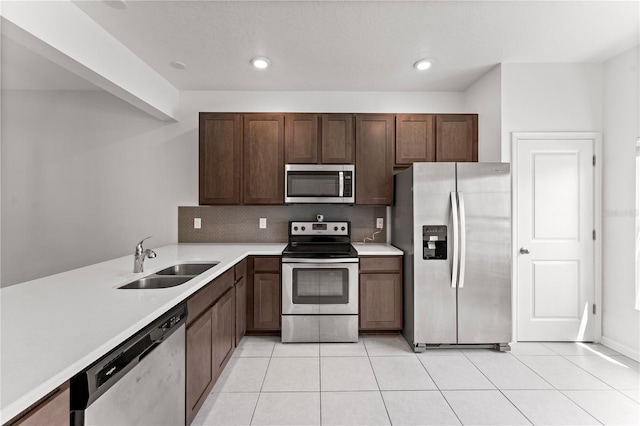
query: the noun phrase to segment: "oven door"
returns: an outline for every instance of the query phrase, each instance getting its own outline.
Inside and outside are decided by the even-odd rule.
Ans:
[[[347,262],[328,262],[325,258],[315,263],[311,259],[304,262],[282,262],[282,314],[358,314],[358,259],[351,259]]]

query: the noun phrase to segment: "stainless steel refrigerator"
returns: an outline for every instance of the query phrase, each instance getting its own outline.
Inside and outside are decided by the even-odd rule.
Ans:
[[[511,262],[511,185],[509,163],[414,163],[412,167],[395,175],[394,182],[394,203],[392,209],[392,243],[404,251],[404,336],[417,353],[429,347],[457,345],[491,346],[507,351],[512,337]]]

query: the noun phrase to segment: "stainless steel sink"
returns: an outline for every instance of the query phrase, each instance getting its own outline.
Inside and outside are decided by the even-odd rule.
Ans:
[[[192,263],[178,264],[164,269],[156,273],[156,275],[164,275],[162,276],[173,275],[177,276],[180,275],[186,275],[193,276],[198,275],[213,267],[220,262],[214,262],[212,263],[206,263],[190,264]]]
[[[156,289],[167,288],[177,286],[185,283],[194,277],[217,265],[220,262],[211,262],[207,263],[187,263],[177,264],[162,270],[154,274],[149,275],[132,282],[119,287],[119,289]]]
[[[150,275],[150,276],[142,278],[118,288],[121,289],[155,289],[172,287],[180,285],[188,281],[194,277],[192,276],[166,276]]]

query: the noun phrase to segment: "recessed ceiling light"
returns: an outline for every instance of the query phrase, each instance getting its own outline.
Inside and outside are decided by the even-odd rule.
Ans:
[[[270,62],[268,58],[264,57],[256,57],[251,60],[251,64],[255,67],[259,69],[264,69],[270,66]]]
[[[414,67],[418,70],[421,71],[429,69],[432,65],[432,62],[428,60],[424,59],[422,59],[414,63]]]
[[[128,7],[127,0],[104,0],[105,3],[110,6],[117,9],[125,9]]]
[[[186,64],[180,61],[171,61],[170,64],[173,68],[181,70],[183,70],[186,68]]]

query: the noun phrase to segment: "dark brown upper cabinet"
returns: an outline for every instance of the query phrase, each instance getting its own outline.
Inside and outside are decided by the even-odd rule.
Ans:
[[[429,114],[416,114],[406,115],[396,115],[395,165],[401,167],[410,165],[415,162],[430,162],[435,161],[436,153],[434,116]]]
[[[451,114],[447,115],[436,115],[436,161],[441,162],[471,162],[478,161],[478,116],[475,114]]]
[[[200,113],[199,118],[199,204],[220,204],[227,205],[238,204],[242,202],[241,193],[242,115],[236,114]]]
[[[354,164],[354,132],[353,127],[354,116],[351,114],[322,114],[321,160],[322,164]]]
[[[314,164],[318,162],[319,139],[318,114],[285,114],[285,160],[286,164]]]
[[[354,129],[353,122],[355,117],[351,114],[285,114],[285,164],[354,164]]]
[[[387,205],[392,204],[393,176],[393,164],[394,126],[395,118],[393,114],[356,114],[356,204]]]
[[[244,174],[243,178],[244,184],[243,198],[244,204],[284,204],[284,114],[244,114],[244,147]]]

